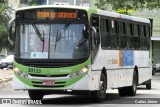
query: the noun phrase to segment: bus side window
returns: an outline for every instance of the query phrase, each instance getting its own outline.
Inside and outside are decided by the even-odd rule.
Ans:
[[[150,43],[150,28],[147,24],[146,29],[147,41],[147,48],[149,51]]]
[[[137,24],[138,31],[138,35],[140,38],[141,34],[141,28],[139,24]]]
[[[126,49],[127,45],[126,40],[126,26],[125,22],[119,22],[119,38],[118,36],[119,42],[119,48],[122,49]]]
[[[141,46],[142,50],[147,50],[147,40],[146,29],[146,25],[142,25],[141,28],[141,38],[140,36],[141,42]]]
[[[135,49],[139,50],[140,48],[140,37],[138,35],[138,28],[137,24],[134,24],[134,40],[135,42],[134,43]]]
[[[117,42],[118,38],[117,40],[117,35],[118,31],[117,30],[117,25],[118,27],[117,21],[113,20],[111,20],[111,26],[110,39],[110,47],[114,49],[117,48],[118,40]]]
[[[95,17],[93,16],[91,20],[92,22],[91,21],[92,27],[93,25],[96,29],[98,27],[99,29],[99,17]]]
[[[132,23],[128,23],[128,26],[130,30],[127,38],[130,40],[128,40],[129,44],[128,42],[129,46],[129,49],[135,49],[136,48],[136,44],[134,43],[136,43],[136,39],[134,35],[134,24]]]
[[[101,28],[100,26],[101,36],[101,46],[104,50],[104,48],[109,48],[109,20],[107,19],[101,18],[101,23],[100,24]]]

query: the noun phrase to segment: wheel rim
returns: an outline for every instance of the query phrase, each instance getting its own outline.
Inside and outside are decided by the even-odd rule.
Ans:
[[[137,85],[137,78],[135,74],[133,84],[133,89],[136,93]]]
[[[101,87],[100,85],[99,95],[100,97],[104,97],[106,92],[106,90],[105,86],[104,81],[101,81]]]

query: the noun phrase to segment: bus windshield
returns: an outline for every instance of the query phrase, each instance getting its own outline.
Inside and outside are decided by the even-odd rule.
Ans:
[[[18,57],[28,59],[76,59],[81,58],[88,57],[89,53],[89,44],[88,40],[85,39],[83,35],[83,29],[86,28],[85,24],[63,23],[65,24],[34,24],[30,23],[32,24],[18,24],[16,28],[16,37],[21,39],[18,41],[20,41],[18,48],[19,47],[20,47],[19,51],[20,55],[16,57]]]

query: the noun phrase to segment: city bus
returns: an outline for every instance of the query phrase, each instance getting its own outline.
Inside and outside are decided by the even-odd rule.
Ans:
[[[15,90],[24,90],[28,91],[29,97],[32,99],[43,99],[44,95],[53,94],[77,94],[90,96],[100,102],[104,101],[106,94],[106,90],[111,89],[118,89],[119,95],[122,96],[136,96],[137,85],[146,85],[146,89],[151,89],[151,80],[152,74],[150,56],[150,41],[151,29],[150,20],[133,16],[125,15],[112,12],[95,9],[89,7],[71,6],[37,6],[21,8],[16,11],[15,19],[9,22],[9,38],[14,38],[15,53],[14,60],[14,73],[13,86]],[[12,36],[13,30],[13,25],[15,25],[15,37]]]

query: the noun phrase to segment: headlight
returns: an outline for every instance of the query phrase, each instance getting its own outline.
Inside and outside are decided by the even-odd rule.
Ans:
[[[19,71],[19,69],[15,67],[14,70],[15,73],[18,73]]]
[[[28,74],[23,72],[17,68],[15,66],[14,71],[18,76],[19,76],[23,78],[28,78]]]
[[[76,78],[85,74],[88,72],[88,66],[85,67],[81,70],[75,73],[71,74],[70,73],[70,78]]]

